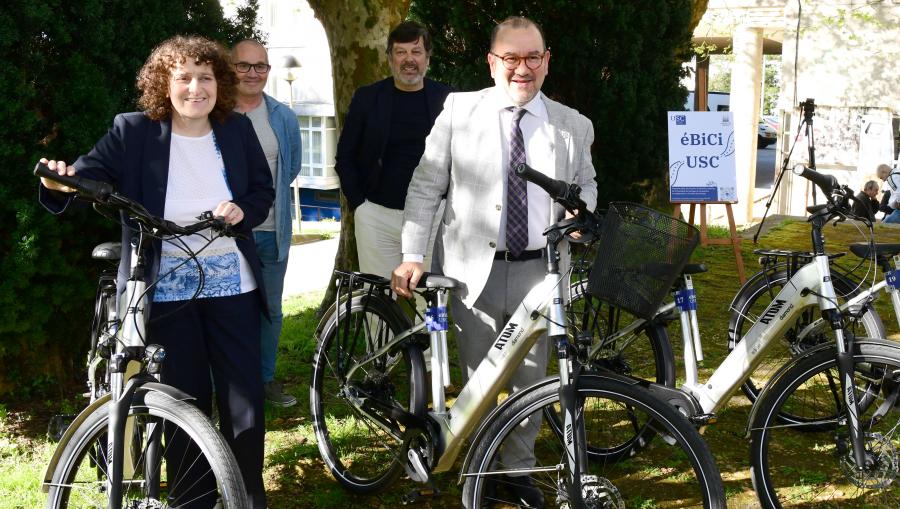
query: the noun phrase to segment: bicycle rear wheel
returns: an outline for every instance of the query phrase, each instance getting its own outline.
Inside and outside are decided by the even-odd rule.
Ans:
[[[592,348],[595,352],[590,361],[592,368],[606,370],[673,387],[675,383],[675,363],[673,351],[665,328],[658,323],[645,321],[633,330],[621,335],[616,334],[639,319],[623,310],[611,306],[590,295],[587,291],[587,279],[573,283],[570,287],[570,302],[567,308],[567,323],[574,336],[587,333],[592,337]]]
[[[663,435],[627,461],[604,461],[593,456],[581,480],[586,508],[658,507],[690,507],[725,508],[725,497],[721,477],[709,450],[694,427],[673,408],[654,398],[644,388],[599,376],[583,375],[579,380],[576,414],[583,415],[587,440],[591,445],[620,444],[646,432]],[[541,493],[546,505],[556,507],[571,507],[568,492],[570,480],[564,437],[551,428],[541,416],[560,413],[558,377],[535,385],[508,399],[493,416],[476,444],[465,477],[463,504],[470,509],[518,503],[510,479],[527,473]],[[534,461],[523,459],[520,428],[539,420],[534,449]]]
[[[764,393],[751,426],[751,458],[753,481],[762,506],[767,508],[794,507],[865,507],[900,508],[900,453],[900,409],[897,405],[900,388],[900,347],[893,343],[878,341],[866,341],[854,345],[853,362],[855,371],[853,391],[859,401],[860,424],[868,459],[868,465],[860,470],[854,463],[834,348],[823,349],[798,362]],[[802,416],[803,424],[786,423],[779,417],[783,414]]]
[[[339,304],[331,315],[325,318],[314,359],[310,395],[310,407],[320,454],[335,478],[345,488],[356,493],[370,493],[386,488],[402,471],[405,463],[403,437],[405,428],[396,417],[384,409],[364,408],[370,400],[398,410],[424,416],[426,411],[425,368],[422,351],[418,346],[410,345],[384,353],[351,375],[349,368],[384,345],[396,335],[409,327],[408,321],[393,301],[378,295],[359,294],[352,297],[348,316],[344,303]]]
[[[129,409],[125,440],[126,456],[123,479],[121,508],[144,507],[163,508],[194,504],[200,507],[212,507],[218,500],[224,508],[243,509],[249,505],[243,481],[236,461],[227,443],[199,409],[187,402],[175,400],[164,394],[150,391],[143,394],[143,403],[137,403]],[[52,478],[47,504],[47,508],[84,508],[107,507],[109,501],[108,458],[108,404],[100,407],[86,418],[66,445]]]
[[[800,336],[807,326],[821,318],[821,310],[815,305],[802,310],[796,322],[772,348],[741,388],[751,402],[755,402],[761,390],[773,375],[793,357],[818,345],[835,342],[829,325],[821,321],[821,326]],[[763,314],[774,298],[790,279],[788,273],[782,270],[769,275],[768,280],[761,274],[752,279],[740,289],[733,301],[729,323],[729,351],[734,347]],[[869,304],[859,319],[847,319],[847,328],[857,336],[873,338],[884,337],[884,326],[876,311]],[[855,284],[843,277],[835,276],[833,280],[836,292],[840,295],[854,294]],[[799,417],[786,414],[782,416],[787,422],[802,422]]]

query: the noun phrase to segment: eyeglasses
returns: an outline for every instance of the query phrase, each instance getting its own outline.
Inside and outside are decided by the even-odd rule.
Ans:
[[[258,74],[265,74],[271,69],[271,65],[262,63],[252,64],[244,62],[239,62],[234,64],[236,71],[240,73],[248,73],[252,67]]]
[[[489,53],[502,61],[505,68],[509,70],[514,70],[518,68],[523,59],[527,68],[531,70],[537,69],[542,63],[545,56],[549,53],[549,49],[542,54],[533,54],[523,57],[514,54],[498,55],[492,52]]]

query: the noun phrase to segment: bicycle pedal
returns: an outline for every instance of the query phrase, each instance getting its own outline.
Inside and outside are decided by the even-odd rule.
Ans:
[[[430,486],[429,488],[415,489],[405,494],[401,498],[401,505],[407,505],[420,502],[429,499],[433,499],[440,495],[440,491],[436,488]]]
[[[707,413],[705,414],[699,414],[691,416],[689,419],[695,427],[701,427],[717,423],[717,418],[716,414],[712,413]]]
[[[408,460],[405,465],[405,468],[408,475],[413,481],[421,483],[427,483],[430,479],[430,475],[424,461],[419,452],[413,449],[407,449],[407,456]]]

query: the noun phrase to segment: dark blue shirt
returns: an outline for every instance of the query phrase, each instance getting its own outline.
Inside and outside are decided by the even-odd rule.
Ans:
[[[404,208],[407,190],[412,175],[424,152],[425,140],[431,128],[424,88],[414,92],[406,92],[394,88],[393,92],[390,128],[383,158],[383,171],[375,186],[368,195],[369,200],[389,208],[401,210]]]

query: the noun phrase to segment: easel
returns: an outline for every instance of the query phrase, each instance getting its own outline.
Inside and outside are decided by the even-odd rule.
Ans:
[[[731,202],[702,202],[698,203],[673,203],[676,207],[676,217],[682,217],[680,204],[690,205],[688,223],[694,226],[696,206],[699,205],[700,209],[700,242],[701,246],[714,245],[724,245],[731,244],[734,252],[739,279],[742,284],[746,282],[744,266],[743,260],[740,248],[741,240],[737,235],[732,206]],[[708,234],[706,210],[706,205],[721,205],[725,205],[729,224],[730,238],[709,238]]]

